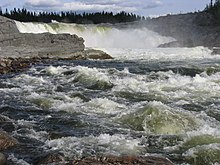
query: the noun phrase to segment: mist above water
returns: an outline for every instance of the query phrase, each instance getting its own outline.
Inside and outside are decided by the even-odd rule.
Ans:
[[[144,27],[140,28],[118,28],[102,25],[104,26],[96,25],[79,25],[75,24],[55,23],[46,24],[44,23],[22,23],[16,21],[16,25],[21,33],[43,33],[47,32],[55,34],[66,33],[72,34],[76,34],[79,36],[84,38],[86,47],[111,48],[149,48],[156,47],[161,44],[169,42],[175,40],[170,37],[166,37],[162,36],[155,32],[151,31]]]

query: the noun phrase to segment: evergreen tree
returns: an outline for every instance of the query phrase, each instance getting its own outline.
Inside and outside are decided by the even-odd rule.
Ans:
[[[220,25],[220,0],[215,0],[215,2],[216,3],[212,4],[213,2],[212,0],[210,4],[206,6],[205,11],[211,14],[213,19],[212,24],[215,25]]]
[[[105,12],[105,11],[93,13],[87,13],[85,12],[81,14],[77,14],[77,13],[72,11],[64,12],[56,13],[58,12],[43,12],[35,13],[37,12],[28,11],[26,8],[20,9],[15,8],[9,12],[7,8],[4,14],[0,9],[0,14],[12,19],[24,22],[43,22],[48,23],[52,21],[53,20],[55,20],[59,22],[71,23],[88,24],[95,23],[93,24],[106,23],[113,23],[130,22],[139,20],[143,20],[146,18],[139,16],[138,16],[132,13],[127,13],[123,11],[119,13],[113,14],[113,12]]]
[[[0,6],[0,15],[3,15],[2,8]]]

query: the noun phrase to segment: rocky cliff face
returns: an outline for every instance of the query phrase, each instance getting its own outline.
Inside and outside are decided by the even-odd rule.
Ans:
[[[59,34],[57,35],[48,33],[40,34],[25,34],[19,33],[19,32],[14,21],[0,16],[0,57],[28,57],[39,56],[44,55],[42,56],[57,55],[62,55],[74,53],[79,51],[83,51],[85,47],[84,44],[84,40],[81,38],[75,35],[65,34]]]
[[[170,47],[185,46],[189,47],[198,46],[215,47],[219,47],[220,45],[220,36],[219,27],[216,26],[212,24],[214,17],[210,14],[205,12],[201,12],[199,13],[191,13],[175,15],[169,15],[157,18],[152,19],[144,23],[144,26],[146,26],[150,29],[159,33],[166,36],[170,36],[176,39],[178,41],[176,42],[168,43],[160,46],[165,47]]]
[[[112,59],[112,57],[102,51],[90,49],[91,50],[85,50],[84,39],[76,35],[64,34],[54,34],[46,33],[40,34],[20,33],[18,30],[16,25],[14,21],[1,16],[0,17],[0,74],[5,74],[11,72],[19,72],[26,68],[30,67],[34,64],[40,62],[47,62],[47,60],[75,60],[98,59]]]
[[[16,25],[13,20],[11,20],[7,18],[0,16],[0,33],[1,37],[5,35],[11,35],[9,34],[19,33],[18,29],[17,29]]]

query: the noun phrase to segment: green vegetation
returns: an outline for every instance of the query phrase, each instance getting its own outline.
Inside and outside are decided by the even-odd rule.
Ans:
[[[22,8],[24,9],[15,8],[9,12],[7,8],[5,12],[3,12],[0,7],[0,15],[19,21],[24,22],[43,22],[48,23],[52,21],[53,20],[55,20],[59,22],[71,23],[84,24],[89,24],[94,23],[92,24],[107,23],[114,23],[131,22],[141,20],[145,20],[145,17],[142,17],[132,13],[127,13],[123,11],[119,13],[114,14],[113,12],[102,12],[90,13],[76,14],[78,13],[72,11],[66,12],[39,12],[27,11],[29,10]]]

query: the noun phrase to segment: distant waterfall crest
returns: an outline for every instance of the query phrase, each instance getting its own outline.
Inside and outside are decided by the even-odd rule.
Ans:
[[[155,32],[151,31],[144,27],[140,28],[126,28],[120,29],[103,25],[102,26],[92,25],[80,25],[76,24],[56,23],[48,23],[50,24],[42,23],[25,23],[16,21],[16,26],[17,24],[18,30],[22,33],[43,33],[47,32],[55,34],[66,33],[72,34],[76,34],[81,37],[85,38],[85,45],[88,47],[112,48],[147,48],[156,47],[161,44],[169,42],[175,40],[170,37],[166,37],[162,36]]]

